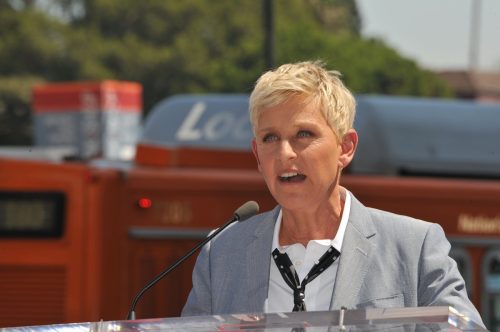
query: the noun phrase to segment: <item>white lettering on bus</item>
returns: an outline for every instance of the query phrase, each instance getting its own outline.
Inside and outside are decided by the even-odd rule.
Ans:
[[[209,140],[214,141],[221,138],[230,133],[231,130],[235,121],[234,117],[231,113],[225,112],[217,113],[210,118],[205,125],[204,130],[204,135],[208,141]]]
[[[188,141],[197,140],[201,138],[202,134],[200,130],[195,128],[196,124],[199,120],[203,114],[207,106],[202,102],[198,102],[192,107],[187,116],[185,120],[181,125],[179,129],[176,134],[176,138],[181,141]]]
[[[177,131],[175,136],[178,141],[191,141],[200,140],[215,141],[227,136],[232,139],[237,141],[246,140],[250,138],[248,134],[250,129],[248,128],[249,122],[246,113],[242,116],[238,117],[234,114],[230,112],[218,112],[210,116],[204,123],[200,121],[206,110],[206,104],[203,102],[197,102],[191,109]]]

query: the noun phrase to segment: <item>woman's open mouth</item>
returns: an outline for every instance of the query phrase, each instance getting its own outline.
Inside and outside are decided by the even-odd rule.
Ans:
[[[306,176],[302,174],[294,172],[290,172],[288,173],[283,173],[282,175],[278,176],[280,182],[300,182],[304,180],[305,180]]]

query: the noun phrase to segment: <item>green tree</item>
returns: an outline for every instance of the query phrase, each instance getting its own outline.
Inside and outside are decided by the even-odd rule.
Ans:
[[[0,78],[0,143],[3,145],[32,145],[32,135],[31,102],[32,88],[35,84],[39,84],[43,82],[41,78],[29,76],[24,77],[6,78]]]
[[[317,20],[313,20],[305,16],[301,0],[292,0],[284,2],[279,2],[276,33],[276,50],[278,63],[301,61],[307,59],[317,59],[326,62],[329,68],[340,71],[347,86],[355,92],[360,93],[377,93],[381,94],[446,97],[453,96],[450,88],[433,73],[419,68],[415,62],[401,56],[393,49],[385,45],[382,41],[374,39],[364,39],[359,37],[357,28],[347,29],[341,29],[335,34]],[[342,3],[347,1],[338,1]]]
[[[264,68],[262,2],[253,0],[227,1],[186,0],[180,1],[152,0],[145,1],[126,0],[8,0],[0,3],[0,77],[22,80],[26,77],[39,77],[49,81],[97,80],[108,79],[137,81],[143,85],[144,110],[148,111],[153,105],[167,96],[180,93],[215,92],[249,92]],[[322,59],[332,68],[341,71],[348,86],[356,92],[437,96],[449,96],[449,89],[431,73],[421,69],[412,61],[402,57],[379,40],[365,40],[359,34],[361,23],[354,0],[274,0],[276,64],[309,59]]]

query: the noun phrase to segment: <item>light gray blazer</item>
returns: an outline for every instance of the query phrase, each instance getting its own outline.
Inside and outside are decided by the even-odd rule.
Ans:
[[[352,195],[350,214],[343,242],[330,310],[339,310],[342,306],[350,309],[374,307],[380,308],[428,306],[451,306],[481,325],[482,321],[477,311],[468,298],[463,280],[454,261],[448,255],[450,246],[440,225],[365,207]],[[267,299],[274,226],[280,207],[278,206],[272,210],[230,227],[205,246],[199,254],[193,273],[193,286],[182,314],[184,316],[263,312],[266,297]]]

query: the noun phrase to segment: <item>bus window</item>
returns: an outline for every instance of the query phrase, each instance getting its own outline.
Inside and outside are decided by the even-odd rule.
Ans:
[[[483,263],[483,276],[484,280],[483,284],[482,309],[482,313],[484,321],[487,327],[489,327],[491,331],[500,331],[500,248],[490,250],[485,256]]]
[[[458,269],[460,273],[464,279],[466,285],[467,291],[469,298],[473,297],[472,296],[473,285],[472,282],[472,264],[471,259],[467,251],[462,247],[453,247],[450,251],[450,257],[456,261]]]

